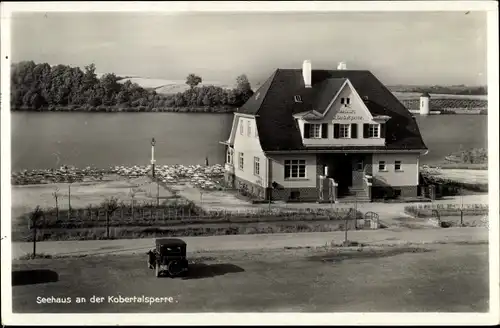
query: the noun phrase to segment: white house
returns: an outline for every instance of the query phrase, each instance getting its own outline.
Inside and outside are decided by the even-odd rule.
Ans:
[[[419,181],[419,156],[427,151],[416,122],[411,114],[385,86],[369,71],[346,70],[344,65],[338,70],[312,70],[310,61],[304,61],[302,69],[277,69],[244,105],[235,113],[231,133],[227,141],[222,142],[227,147],[226,172],[226,181],[238,188],[243,188],[263,199],[273,198],[288,201],[321,201],[354,200],[365,201],[389,195],[408,197],[417,196]]]

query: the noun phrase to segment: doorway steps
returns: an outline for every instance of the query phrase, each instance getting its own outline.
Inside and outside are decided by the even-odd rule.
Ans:
[[[341,203],[353,203],[357,202],[361,203],[366,202],[371,202],[371,200],[368,195],[367,191],[363,188],[349,188],[348,192],[344,195],[338,197],[338,202]]]

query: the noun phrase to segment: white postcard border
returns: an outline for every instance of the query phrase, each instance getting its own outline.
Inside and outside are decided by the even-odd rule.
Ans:
[[[498,197],[499,193],[498,150],[498,81],[498,4],[494,1],[411,1],[289,2],[256,2],[246,1],[224,2],[215,1],[201,2],[33,2],[1,3],[1,86],[2,90],[1,109],[1,227],[2,234],[1,251],[2,314],[3,324],[18,325],[36,324],[53,325],[89,324],[98,325],[112,324],[129,325],[139,324],[148,325],[230,324],[234,325],[245,324],[294,324],[341,325],[364,324],[382,325],[399,324],[417,324],[426,325],[435,324],[472,325],[494,324],[499,322],[499,284],[493,277],[499,277],[499,220],[490,220],[489,258],[490,284],[490,313],[454,313],[326,313],[316,314],[294,313],[249,313],[135,314],[12,314],[12,308],[10,218],[11,191],[9,182],[11,169],[10,128],[10,13],[15,12],[51,11],[68,12],[88,11],[125,12],[163,12],[172,14],[192,11],[205,12],[273,12],[296,11],[306,12],[333,11],[488,11],[488,107],[489,187],[489,200],[490,218],[498,218],[499,212]]]

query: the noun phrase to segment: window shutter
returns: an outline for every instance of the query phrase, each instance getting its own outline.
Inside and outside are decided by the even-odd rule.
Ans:
[[[357,138],[357,131],[358,125],[356,123],[352,123],[351,126],[351,138]]]
[[[369,136],[369,124],[365,123],[364,125],[363,123],[363,138],[368,138]]]
[[[339,124],[335,123],[337,124],[334,124],[334,138],[337,139],[339,138]]]
[[[380,124],[380,136],[381,138],[385,138],[386,134],[386,124],[384,123],[382,124]]]
[[[328,123],[323,123],[322,126],[322,138],[328,138]]]
[[[302,137],[306,138],[309,138],[310,136],[310,125],[309,123],[305,123],[304,126],[304,136]]]

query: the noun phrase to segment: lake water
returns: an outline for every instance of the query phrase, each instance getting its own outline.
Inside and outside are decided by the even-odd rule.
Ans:
[[[203,164],[207,156],[210,164],[224,163],[224,147],[218,141],[226,140],[230,132],[233,114],[155,113],[31,113],[13,112],[12,117],[12,170],[43,168],[55,168],[65,164],[80,167],[90,166],[105,167],[116,165],[149,165],[151,148],[150,143],[153,136],[156,140],[155,156],[158,164]],[[463,147],[487,147],[487,115],[432,115],[425,117],[417,116],[417,120],[425,142],[429,148],[429,153],[421,158],[421,163],[432,163],[440,160],[446,155]]]

